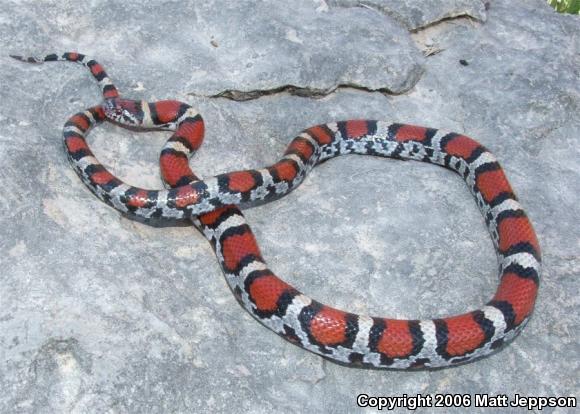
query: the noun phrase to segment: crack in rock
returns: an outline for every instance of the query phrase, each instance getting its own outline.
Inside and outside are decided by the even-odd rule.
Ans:
[[[452,26],[457,26],[462,25],[466,27],[472,27],[478,22],[468,15],[464,15],[460,16],[446,18],[434,23],[412,32],[411,36],[415,44],[423,53],[426,58],[440,53],[448,49],[440,43],[445,34],[450,30]]]
[[[416,32],[448,20],[466,18],[480,22],[485,22],[487,18],[487,10],[489,7],[489,2],[480,0],[435,0],[427,8],[417,2],[394,0],[329,0],[331,6],[342,8],[364,7],[390,17],[402,24],[411,32]]]
[[[427,24],[418,28],[410,30],[414,34],[420,32],[424,30],[430,29],[436,26],[445,24],[454,21],[458,20],[460,21],[465,20],[472,23],[483,23],[484,21],[474,17],[467,13],[461,13],[457,14],[444,17],[436,21]]]
[[[341,90],[356,90],[369,92],[371,93],[376,92],[392,96],[401,95],[411,90],[419,80],[424,72],[422,70],[413,80],[408,87],[397,91],[393,91],[387,87],[373,88],[356,84],[346,83],[339,84],[329,89],[323,89],[308,87],[304,87],[290,84],[282,85],[278,87],[267,89],[240,90],[234,89],[227,89],[211,95],[205,95],[192,92],[187,94],[191,96],[210,98],[223,98],[236,101],[246,101],[258,99],[265,96],[269,96],[287,93],[294,96],[316,99],[321,99]]]

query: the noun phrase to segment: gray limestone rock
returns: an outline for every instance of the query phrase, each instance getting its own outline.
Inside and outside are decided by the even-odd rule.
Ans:
[[[331,9],[322,2],[318,4],[309,0],[297,0],[287,3],[269,1],[165,3],[161,6],[134,1],[107,4],[95,4],[79,16],[73,2],[57,2],[35,7],[37,14],[48,16],[40,22],[30,22],[25,26],[15,19],[4,21],[4,30],[11,39],[11,47],[30,54],[81,47],[83,39],[91,47],[84,53],[103,57],[103,65],[114,54],[124,57],[122,66],[115,67],[120,89],[138,89],[155,82],[165,82],[174,86],[165,92],[170,96],[183,89],[200,96],[225,95],[245,99],[256,95],[255,90],[274,91],[284,87],[296,89],[303,94],[327,93],[343,85],[398,94],[408,91],[418,80],[423,70],[423,58],[404,29],[394,20],[366,9]],[[28,19],[27,12],[17,2],[3,8],[4,14]],[[137,73],[147,74],[147,78],[135,79]],[[161,70],[162,65],[169,61],[171,66]]]
[[[493,1],[486,12],[478,1],[446,0],[418,7],[419,2],[381,2],[408,20],[364,7],[336,7],[330,2],[192,1],[155,3],[50,1],[40,2],[5,1],[0,12],[1,76],[0,103],[0,274],[0,407],[1,413],[286,412],[357,412],[356,395],[462,394],[579,396],[580,382],[578,251],[580,92],[579,17],[556,14],[543,0]],[[297,132],[311,125],[342,119],[375,118],[455,130],[478,139],[498,157],[534,225],[543,250],[544,272],[535,314],[521,336],[501,352],[487,359],[448,370],[409,372],[371,371],[334,365],[291,344],[264,328],[240,307],[227,286],[207,241],[189,225],[152,226],[124,217],[92,196],[70,168],[60,142],[62,126],[69,116],[101,101],[96,85],[85,69],[71,64],[24,65],[7,57],[9,53],[41,52],[79,50],[99,60],[125,96],[140,99],[180,99],[197,107],[206,119],[205,145],[190,163],[204,177],[235,169],[263,167],[276,161]],[[297,190],[277,201],[245,210],[267,260],[280,277],[318,300],[353,312],[404,318],[440,317],[466,311],[489,301],[496,288],[497,262],[483,220],[460,177],[447,170],[422,163],[348,155],[317,167]],[[91,132],[90,142],[98,158],[129,183],[159,189],[158,152],[168,134],[163,132],[136,133],[106,123]],[[491,412],[472,405],[469,412]]]

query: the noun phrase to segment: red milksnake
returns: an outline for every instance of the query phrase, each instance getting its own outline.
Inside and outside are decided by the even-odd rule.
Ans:
[[[464,135],[430,128],[371,120],[354,120],[330,123],[307,128],[291,142],[280,161],[263,169],[231,172],[199,180],[189,167],[188,160],[203,142],[204,126],[201,116],[189,105],[177,101],[141,102],[119,98],[119,93],[97,61],[75,52],[37,58],[12,57],[33,63],[48,61],[73,61],[87,66],[101,87],[105,103],[73,115],[64,125],[64,141],[70,163],[83,181],[98,197],[121,212],[148,218],[190,218],[211,243],[228,282],[237,299],[252,316],[269,328],[295,344],[339,363],[398,369],[451,366],[490,354],[519,333],[532,313],[539,283],[540,267],[540,249],[533,229],[495,157],[479,143]],[[499,258],[500,284],[492,300],[479,309],[461,315],[431,320],[398,320],[347,313],[314,301],[277,277],[266,265],[250,228],[236,205],[243,202],[266,201],[288,193],[302,182],[310,170],[319,163],[342,154],[359,154],[424,161],[449,168],[464,178],[482,213],[491,235]],[[84,138],[92,127],[105,120],[132,127],[165,129],[175,131],[160,153],[161,172],[169,190],[146,190],[126,184],[110,173],[94,156]]]

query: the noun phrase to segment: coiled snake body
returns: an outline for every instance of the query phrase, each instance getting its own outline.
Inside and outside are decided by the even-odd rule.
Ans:
[[[96,61],[76,52],[37,58],[12,57],[33,63],[48,61],[73,61],[87,66],[101,87],[104,103],[73,115],[64,125],[64,144],[71,164],[83,181],[98,197],[121,212],[144,217],[190,218],[211,243],[228,283],[238,300],[248,312],[264,325],[295,344],[340,363],[399,369],[448,366],[468,361],[489,354],[517,335],[528,320],[534,306],[540,276],[540,249],[533,229],[495,157],[475,140],[461,134],[429,128],[374,120],[352,120],[319,125],[306,129],[291,142],[280,161],[264,169],[230,172],[201,180],[189,169],[188,160],[203,142],[204,126],[201,116],[189,105],[176,101],[142,102],[122,99],[103,69]],[[286,194],[300,184],[311,169],[320,162],[344,154],[359,154],[424,161],[452,169],[461,176],[474,196],[486,222],[499,258],[499,286],[492,300],[479,309],[458,316],[429,320],[400,320],[354,314],[335,309],[311,299],[277,277],[266,265],[253,234],[237,204],[244,202],[267,200]],[[84,138],[91,128],[104,120],[139,128],[158,128],[175,131],[162,150],[160,160],[163,179],[170,188],[166,190],[148,190],[128,185],[109,172],[94,156]]]

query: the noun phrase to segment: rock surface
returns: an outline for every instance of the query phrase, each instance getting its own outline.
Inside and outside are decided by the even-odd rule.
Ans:
[[[579,17],[558,15],[541,0],[484,2],[463,0],[435,1],[419,9],[416,2],[367,1],[357,8],[350,1],[236,2],[166,2],[144,7],[139,1],[82,3],[68,0],[23,4],[7,0],[0,11],[0,42],[5,55],[78,50],[98,58],[124,95],[149,100],[176,98],[197,106],[207,122],[206,144],[191,163],[203,175],[272,164],[297,132],[316,123],[353,118],[387,119],[454,130],[475,137],[497,155],[534,224],[543,250],[544,272],[536,312],[521,336],[502,352],[481,361],[448,370],[411,372],[370,371],[337,366],[294,346],[262,327],[236,303],[204,238],[189,226],[154,227],[125,218],[93,197],[69,167],[60,142],[62,124],[72,114],[100,101],[98,90],[86,70],[71,64],[24,65],[1,55],[0,126],[0,226],[0,412],[290,412],[357,412],[357,394],[389,396],[444,393],[579,396],[579,287],[580,257],[578,253],[580,92]],[[426,318],[462,312],[488,301],[495,289],[496,258],[481,216],[461,180],[450,171],[420,163],[348,156],[318,166],[298,190],[276,202],[245,211],[271,267],[290,283],[319,300],[350,311],[395,317]],[[159,187],[157,156],[167,133],[136,133],[105,124],[90,134],[96,155],[123,179],[140,186]]]

